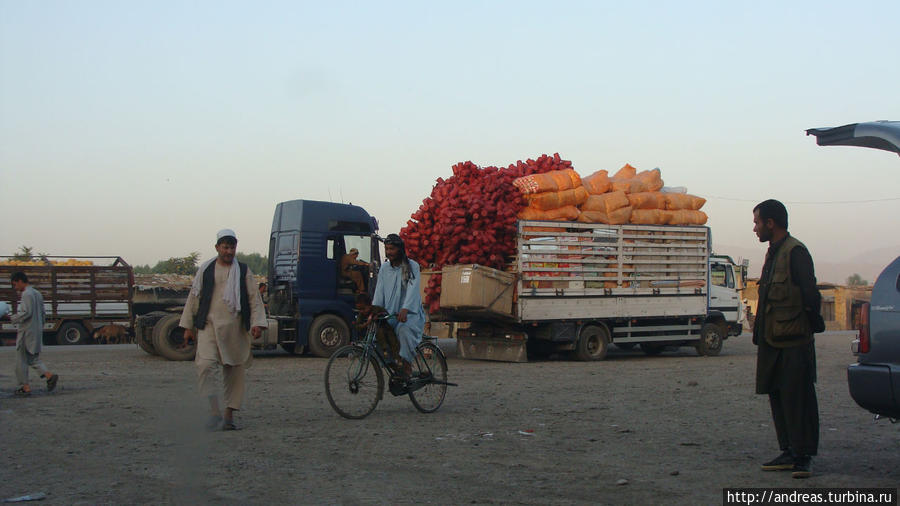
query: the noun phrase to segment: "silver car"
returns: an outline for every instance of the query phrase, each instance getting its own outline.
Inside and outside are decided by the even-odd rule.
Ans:
[[[870,303],[863,306],[858,339],[854,342],[853,351],[858,355],[858,363],[848,366],[848,382],[851,395],[858,405],[877,415],[900,419],[900,256],[881,272],[874,285]],[[807,129],[807,135],[816,135],[818,144],[824,146],[839,145],[858,146],[886,150],[900,154],[900,121],[879,121],[847,125],[833,128]]]

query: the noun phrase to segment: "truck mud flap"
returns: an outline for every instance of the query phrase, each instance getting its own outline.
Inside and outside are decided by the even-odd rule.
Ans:
[[[526,342],[521,339],[512,339],[492,337],[458,337],[457,342],[457,354],[460,358],[467,359],[488,360],[510,362],[527,362]]]

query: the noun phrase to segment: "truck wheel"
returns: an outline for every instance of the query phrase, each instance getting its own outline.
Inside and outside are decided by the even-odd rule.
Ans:
[[[152,328],[141,335],[136,336],[137,341],[140,348],[145,352],[151,355],[157,355],[152,343]]]
[[[308,336],[308,340],[310,351],[316,356],[325,358],[329,357],[338,349],[350,343],[350,331],[345,321],[340,317],[333,315],[321,315],[314,320],[311,325]]]
[[[576,346],[576,356],[578,360],[586,361],[597,360],[602,360],[606,357],[609,341],[609,335],[607,330],[601,326],[590,325],[582,328],[580,332]]]
[[[178,314],[170,314],[157,322],[153,329],[152,335],[153,347],[157,354],[169,360],[178,361],[184,361],[193,359],[196,352],[196,342],[186,343],[184,339],[184,330],[178,326],[181,316]]]
[[[281,343],[280,346],[283,350],[291,354],[296,355],[302,355],[306,352],[305,346],[301,345],[297,345],[294,343]]]
[[[724,334],[722,326],[714,323],[704,323],[701,329],[701,339],[696,343],[695,347],[699,355],[704,356],[718,356],[723,346]]]
[[[664,346],[656,344],[648,343],[640,343],[640,347],[643,352],[648,356],[652,356],[660,354],[663,350]]]
[[[77,322],[64,322],[59,328],[56,335],[57,343],[61,345],[78,345],[87,343],[89,336],[87,331],[84,326]]]

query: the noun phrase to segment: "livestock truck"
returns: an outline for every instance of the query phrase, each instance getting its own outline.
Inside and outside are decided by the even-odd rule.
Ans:
[[[726,338],[740,334],[745,316],[739,292],[746,276],[746,265],[737,265],[730,257],[711,254],[710,228],[703,226],[611,225],[568,222],[518,221],[517,226],[517,246],[514,260],[502,271],[475,265],[454,265],[443,268],[439,310],[430,315],[432,321],[464,322],[456,334],[459,357],[507,361],[526,361],[529,352],[535,355],[569,350],[580,360],[602,360],[610,344],[627,349],[638,345],[646,354],[659,354],[666,346],[694,346],[700,355],[718,355]]]
[[[369,293],[374,290],[374,276],[380,263],[377,235],[378,221],[360,206],[307,200],[293,200],[276,204],[270,235],[268,258],[268,328],[250,344],[256,350],[280,348],[298,355],[309,351],[316,356],[327,357],[351,340],[355,293],[353,281],[341,275],[340,264],[342,257],[355,247],[359,252],[359,260],[370,263],[371,268],[364,268],[363,278]],[[178,327],[186,292],[166,290],[155,294],[147,301],[159,303],[158,310],[140,317],[136,325],[138,342],[144,351],[173,360],[191,360],[195,354],[195,343],[183,340],[183,329]]]
[[[92,334],[106,326],[116,326],[119,335],[130,332],[135,317],[132,308],[134,276],[131,266],[118,256],[69,257],[63,256],[45,256],[33,261],[21,261],[13,257],[1,256],[0,264],[0,301],[11,303],[14,312],[18,310],[19,296],[9,284],[10,275],[18,271],[25,273],[31,285],[43,295],[45,309],[44,344],[76,345],[92,343]],[[15,341],[16,326],[7,320],[0,324],[0,339],[6,342]]]

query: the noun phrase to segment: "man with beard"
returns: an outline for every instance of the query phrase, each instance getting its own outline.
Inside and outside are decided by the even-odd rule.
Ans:
[[[420,277],[420,269],[418,263],[407,258],[403,240],[396,234],[389,234],[384,241],[385,254],[388,261],[379,269],[373,301],[373,305],[382,307],[391,314],[397,314],[396,318],[391,318],[387,321],[394,329],[400,344],[401,369],[404,376],[408,378],[412,371],[411,365],[415,358],[415,349],[421,340],[424,331],[425,317],[419,289]]]
[[[255,284],[254,277],[247,265],[235,260],[237,240],[235,232],[229,229],[218,231],[216,246],[217,256],[203,263],[196,274],[179,324],[184,330],[184,340],[196,339],[196,362],[201,392],[208,397],[211,414],[206,426],[207,430],[236,430],[233,413],[241,408],[245,390],[245,372],[252,360],[250,345],[252,338],[258,338],[267,324],[260,293]],[[224,417],[220,408],[215,377],[221,365],[223,373],[225,410]]]
[[[783,204],[775,200],[766,200],[753,208],[754,230],[760,242],[768,242],[769,246],[759,283],[759,303],[753,331],[753,341],[758,347],[756,390],[758,394],[768,394],[777,438],[782,454],[761,466],[763,471],[791,470],[793,478],[808,478],[811,474],[811,457],[817,454],[819,431],[819,416],[815,389],[816,369],[814,333],[824,331],[824,325],[820,313],[821,297],[817,288],[812,258],[804,245],[788,233],[788,214]]]

